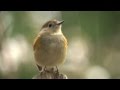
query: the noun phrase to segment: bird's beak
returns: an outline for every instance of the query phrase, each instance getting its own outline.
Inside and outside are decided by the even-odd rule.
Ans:
[[[61,25],[64,21],[63,19],[61,22],[60,20],[57,24],[57,25]]]

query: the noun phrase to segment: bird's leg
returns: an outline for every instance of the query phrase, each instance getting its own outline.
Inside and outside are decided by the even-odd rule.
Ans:
[[[44,72],[43,67],[40,66],[36,64],[38,68],[38,70],[40,71],[41,79],[44,75]]]
[[[44,66],[44,71],[46,71],[46,66]]]
[[[57,66],[55,66],[56,68],[56,74],[59,75],[59,71]]]
[[[39,71],[41,72],[43,68],[41,66],[37,65]]]
[[[59,71],[57,66],[55,66],[56,70],[55,69],[54,79],[58,79],[59,75]]]

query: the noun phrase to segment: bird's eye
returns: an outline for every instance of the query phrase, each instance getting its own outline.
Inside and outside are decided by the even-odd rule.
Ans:
[[[52,27],[52,24],[49,24],[49,27]]]

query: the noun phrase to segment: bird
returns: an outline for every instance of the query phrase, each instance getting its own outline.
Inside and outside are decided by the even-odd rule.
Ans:
[[[53,19],[51,20],[50,20],[43,24],[33,43],[33,47],[35,60],[37,66],[39,70],[39,71],[44,70],[46,70],[46,68],[52,68],[56,67],[57,70],[56,70],[59,74],[58,66],[63,64],[66,60],[67,51],[68,45],[67,39],[63,33],[62,30],[62,25],[64,21],[65,20],[61,20]]]

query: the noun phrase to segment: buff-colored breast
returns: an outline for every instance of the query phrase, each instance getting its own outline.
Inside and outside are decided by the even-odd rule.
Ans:
[[[38,36],[34,43],[34,54],[36,62],[39,66],[56,66],[61,64],[64,63],[67,51],[67,41],[65,37],[63,36],[65,35],[42,35]]]

